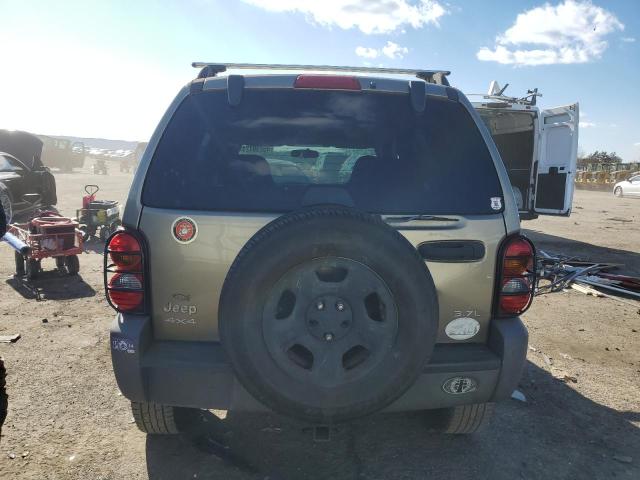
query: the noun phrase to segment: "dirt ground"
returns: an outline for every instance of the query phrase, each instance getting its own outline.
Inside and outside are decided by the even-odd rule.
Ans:
[[[13,280],[13,251],[0,245],[0,336],[20,332],[21,338],[14,344],[0,344],[8,371],[9,414],[0,441],[0,479],[8,479],[348,479],[422,479],[426,478],[485,479],[579,479],[640,478],[640,308],[617,300],[587,296],[574,291],[539,296],[524,317],[530,333],[529,362],[519,388],[528,401],[509,400],[498,405],[492,429],[466,438],[430,434],[420,413],[378,415],[336,429],[329,443],[314,442],[311,434],[300,425],[278,416],[216,412],[203,414],[202,421],[183,436],[168,438],[147,437],[136,429],[126,399],[120,395],[111,370],[107,331],[114,315],[105,302],[102,287],[102,245],[95,241],[81,258],[81,275],[76,278],[60,277],[53,271],[37,282],[45,300],[38,302]],[[577,191],[571,218],[542,218],[522,225],[540,249],[625,265],[621,271],[640,276],[640,200],[614,198],[610,193]],[[110,166],[109,176],[94,176],[87,167],[83,172],[57,175],[60,211],[73,216],[82,199],[84,183],[100,183],[99,198],[124,200],[132,176]],[[558,380],[566,374],[578,382]],[[44,268],[54,270],[51,260]]]

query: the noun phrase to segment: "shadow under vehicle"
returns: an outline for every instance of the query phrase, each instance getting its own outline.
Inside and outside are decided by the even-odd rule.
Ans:
[[[499,405],[493,428],[471,437],[437,435],[437,422],[426,412],[411,412],[377,415],[335,427],[332,442],[317,444],[302,425],[283,416],[230,411],[225,414],[205,412],[188,422],[180,436],[148,435],[146,442],[146,460],[149,480],[182,478],[185,472],[200,479],[325,479],[340,480],[363,479],[373,480],[418,479],[572,479],[637,478],[640,468],[634,457],[632,464],[613,460],[614,455],[633,455],[640,447],[640,429],[632,423],[640,421],[640,412],[615,409],[587,397],[565,383],[557,380],[547,371],[528,361],[519,387],[528,402],[509,401]]]
[[[0,130],[0,200],[7,218],[7,223],[18,217],[29,214],[42,206],[51,206],[57,203],[55,178],[48,168],[41,163],[42,141],[35,135],[25,132]],[[36,201],[31,201],[27,196],[37,194]]]

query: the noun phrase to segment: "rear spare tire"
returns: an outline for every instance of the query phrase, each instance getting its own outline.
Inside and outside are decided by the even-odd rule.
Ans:
[[[311,422],[329,423],[350,420],[382,409],[399,397],[412,385],[428,361],[436,341],[438,309],[435,287],[428,269],[414,247],[401,235],[377,217],[349,209],[337,207],[323,207],[288,214],[275,220],[256,233],[237,256],[226,278],[220,301],[220,330],[221,340],[240,382],[257,399],[275,411]]]

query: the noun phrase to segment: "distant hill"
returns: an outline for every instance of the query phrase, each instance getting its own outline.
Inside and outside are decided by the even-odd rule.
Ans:
[[[133,154],[139,142],[135,141],[117,140],[97,138],[90,138],[66,136],[50,136],[53,138],[65,139],[74,142],[82,142],[85,147],[85,151],[88,156],[96,158],[115,159],[128,157]]]
[[[67,136],[56,136],[53,138],[60,138],[67,139],[73,142],[82,142],[87,149],[95,149],[112,151],[121,150],[134,150],[139,142],[135,141],[117,140],[97,138],[87,138]]]

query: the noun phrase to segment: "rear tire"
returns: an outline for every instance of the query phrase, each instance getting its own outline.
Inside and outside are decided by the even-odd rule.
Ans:
[[[616,187],[614,191],[614,195],[617,197],[623,197],[623,191],[621,187]]]
[[[478,432],[484,430],[489,424],[494,412],[495,403],[482,403],[478,404],[462,405],[449,408],[427,411],[428,418],[431,426],[441,433],[450,434],[469,434]]]
[[[86,226],[82,226],[79,228],[82,233],[82,237],[84,242],[86,242],[91,238],[91,234],[88,232],[88,228]]]
[[[16,251],[14,253],[15,260],[16,276],[20,277],[25,275],[25,261],[24,256],[20,253]]]
[[[66,267],[65,257],[55,257],[56,268],[61,272],[65,274],[67,270]]]
[[[65,264],[68,275],[77,275],[80,269],[79,259],[77,255],[70,255],[66,257],[65,258]]]
[[[37,259],[30,258],[26,260],[26,275],[28,280],[32,280],[36,279],[41,268],[40,263]]]
[[[138,429],[145,433],[155,435],[173,435],[181,433],[187,421],[198,413],[198,409],[168,406],[149,402],[132,402],[131,403],[132,414]]]
[[[5,383],[6,376],[6,372],[4,362],[1,356],[0,358],[0,432],[1,434],[2,426],[7,416],[8,406],[8,396],[6,392],[6,381]]]
[[[103,225],[105,226],[102,226],[99,233],[99,237],[102,242],[106,242],[106,241],[111,234],[111,227],[107,225]]]
[[[4,186],[0,185],[0,206],[4,211],[7,225],[12,222],[12,206],[11,199],[8,192]]]

